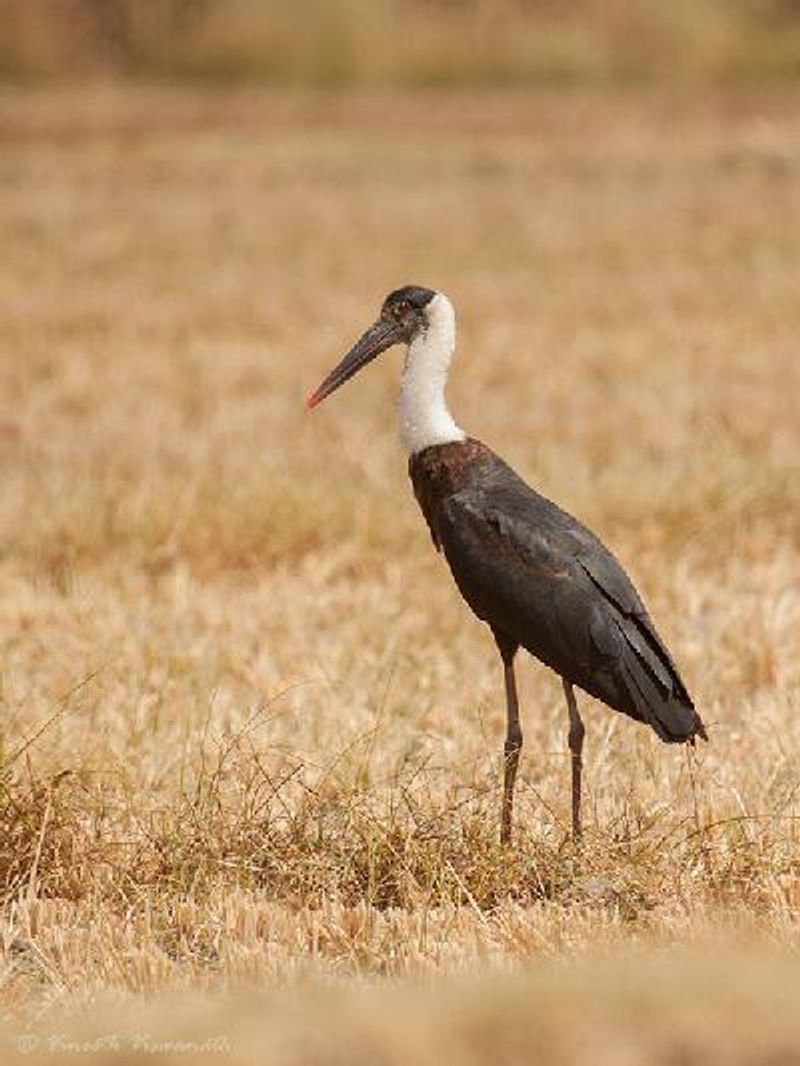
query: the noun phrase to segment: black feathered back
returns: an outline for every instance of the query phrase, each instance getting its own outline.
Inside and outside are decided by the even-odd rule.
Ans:
[[[503,460],[476,439],[433,446],[411,457],[408,471],[436,546],[443,551],[461,593],[476,615],[489,625],[500,643],[522,646],[569,681],[618,711],[650,725],[665,742],[691,741],[697,735],[707,740],[705,729],[675,665],[627,574],[606,547],[581,523],[528,486]]]

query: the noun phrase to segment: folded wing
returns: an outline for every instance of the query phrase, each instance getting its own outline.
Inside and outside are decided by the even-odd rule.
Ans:
[[[571,516],[534,491],[492,452],[490,464],[483,464],[482,475],[445,500],[437,510],[434,530],[461,592],[476,614],[498,633],[512,639],[577,686],[616,709],[651,726],[666,742],[680,742],[707,735],[671,656],[659,636],[635,588],[617,560],[592,533]]]

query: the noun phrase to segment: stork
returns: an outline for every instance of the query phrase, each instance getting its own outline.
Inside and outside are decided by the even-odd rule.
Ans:
[[[407,347],[399,399],[399,436],[408,457],[409,478],[437,550],[443,552],[459,590],[474,614],[491,628],[503,665],[507,716],[500,840],[506,844],[511,838],[514,790],[522,743],[514,660],[521,646],[561,677],[569,720],[568,739],[571,763],[572,837],[580,839],[584,727],[575,696],[575,686],[631,718],[650,726],[664,743],[693,743],[696,736],[707,739],[706,731],[675,665],[629,577],[611,552],[580,522],[531,488],[508,464],[478,440],[467,436],[451,416],[444,394],[456,336],[454,307],[444,293],[410,284],[387,295],[377,319],[305,402],[312,409],[388,348],[401,343]]]

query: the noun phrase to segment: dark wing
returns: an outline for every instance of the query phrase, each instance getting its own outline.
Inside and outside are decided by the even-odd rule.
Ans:
[[[481,477],[443,502],[437,513],[436,532],[460,591],[477,615],[498,633],[510,637],[570,681],[620,711],[649,724],[664,741],[683,741],[706,733],[671,657],[660,639],[636,591],[620,564],[593,534],[565,512],[533,490],[496,456],[483,470]]]

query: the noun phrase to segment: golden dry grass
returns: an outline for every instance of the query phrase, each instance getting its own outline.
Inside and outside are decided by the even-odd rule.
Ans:
[[[408,1063],[432,1066],[451,1061],[466,1065],[547,1063],[556,1066],[614,1066],[643,1063],[680,1063],[684,1066],[746,1066],[796,1063],[800,1029],[797,1008],[798,959],[750,949],[704,957],[691,951],[657,955],[639,953],[622,958],[581,960],[575,963],[546,962],[521,974],[467,979],[461,975],[445,983],[374,985],[353,982],[301,983],[289,989],[271,988],[268,994],[250,988],[234,997],[175,996],[131,1015],[130,1004],[108,1001],[92,1015],[17,1029],[3,1060],[13,1066],[36,1061],[146,1062],[273,1063],[283,1066],[404,1066]]]
[[[617,946],[715,943],[733,929],[785,946],[797,943],[800,642],[800,448],[797,269],[800,246],[800,99],[795,91],[709,94],[288,95],[66,90],[0,96],[0,396],[0,624],[3,768],[0,807],[2,1002],[6,1017],[48,1019],[102,999],[346,975],[422,978],[524,966]],[[708,724],[712,742],[690,756],[584,698],[588,735],[586,848],[578,855],[568,842],[568,768],[560,687],[543,667],[521,665],[525,736],[513,854],[495,843],[503,711],[499,669],[488,633],[466,613],[415,509],[391,423],[399,357],[391,355],[313,415],[304,415],[301,397],[343,352],[390,288],[410,280],[446,289],[460,309],[460,348],[450,392],[458,420],[605,537],[635,576]],[[568,985],[577,1010],[596,970]]]

